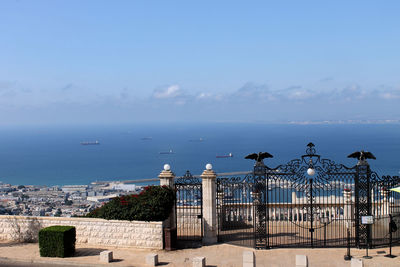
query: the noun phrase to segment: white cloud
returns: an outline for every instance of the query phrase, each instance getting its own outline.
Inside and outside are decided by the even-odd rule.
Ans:
[[[298,90],[291,92],[288,96],[288,98],[293,99],[299,99],[297,100],[307,99],[313,96],[314,95],[310,92],[305,90]]]
[[[201,93],[197,95],[197,98],[200,99],[208,98],[210,95],[209,93]]]
[[[211,93],[202,92],[198,94],[197,93],[196,99],[200,100],[211,99],[218,100],[218,95],[211,94]]]
[[[1,80],[0,81],[0,90],[12,89],[15,86],[16,82]]]
[[[172,98],[183,95],[182,94],[182,90],[181,90],[179,85],[172,85],[164,89],[156,89],[153,94],[153,97],[158,99],[171,98]]]
[[[183,99],[182,99],[175,101],[175,103],[173,104],[180,106],[187,104],[185,103],[187,102]]]
[[[400,99],[400,92],[385,92],[380,94],[380,97],[387,100]]]
[[[304,100],[309,99],[317,95],[316,93],[310,90],[304,89],[303,90],[302,86],[293,86],[284,90],[278,91],[275,93],[281,98],[286,98],[292,100]]]

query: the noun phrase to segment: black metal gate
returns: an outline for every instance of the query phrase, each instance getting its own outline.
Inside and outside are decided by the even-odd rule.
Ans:
[[[264,248],[279,247],[344,247],[347,243],[347,229],[350,228],[350,235],[354,236],[352,224],[354,220],[352,213],[354,203],[351,195],[355,187],[356,168],[350,168],[327,159],[322,159],[316,152],[314,146],[311,142],[306,149],[306,154],[286,164],[273,168],[266,168],[267,194],[266,208],[267,212],[267,241]]]
[[[223,242],[229,242],[238,245],[253,247],[255,246],[254,239],[254,216],[253,197],[254,177],[251,173],[245,176],[246,177],[217,178],[217,211],[218,217],[218,241]]]
[[[184,176],[175,178],[176,202],[176,217],[177,233],[178,245],[187,247],[197,245],[197,243],[201,242],[203,234],[202,219],[202,183],[201,179],[192,176],[188,170]]]
[[[391,193],[388,189],[400,184],[400,177],[390,177],[386,176],[379,178],[377,174],[370,171],[369,166],[365,161],[360,161],[355,167],[347,167],[327,159],[323,159],[316,153],[314,145],[310,143],[306,150],[306,154],[286,164],[273,168],[266,167],[262,161],[256,163],[253,173],[242,177],[233,177],[217,178],[218,241],[258,248],[291,247],[346,247],[348,231],[350,235],[350,245],[361,247],[367,243],[371,246],[384,245],[388,244],[389,223],[390,217],[400,218],[400,194]],[[365,215],[374,215],[374,223],[371,227],[361,224],[361,217]],[[400,231],[393,233],[393,242],[400,242]]]
[[[374,218],[374,223],[366,229],[367,235],[360,235],[359,246],[363,248],[366,244],[362,237],[367,237],[370,247],[388,246],[390,234],[390,222],[392,218],[395,228],[399,228],[399,230],[392,232],[392,240],[394,245],[400,245],[400,193],[394,192],[388,189],[400,186],[400,176],[385,176],[379,177],[377,173],[369,171],[370,187],[370,213]]]

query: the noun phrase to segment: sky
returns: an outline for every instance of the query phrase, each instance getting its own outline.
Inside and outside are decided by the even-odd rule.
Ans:
[[[82,1],[78,0],[52,1],[0,0],[0,125],[63,124],[103,124],[149,122],[253,122],[278,123],[318,121],[353,121],[400,120],[400,28],[400,1],[196,1]]]

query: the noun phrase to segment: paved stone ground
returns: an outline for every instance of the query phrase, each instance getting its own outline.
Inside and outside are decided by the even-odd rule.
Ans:
[[[99,263],[99,253],[104,250],[109,250],[113,251],[115,261],[108,266],[130,266],[145,267],[145,256],[150,253],[155,253],[159,254],[160,266],[177,266],[181,267],[192,266],[192,258],[205,255],[207,266],[236,267],[242,266],[242,255],[244,250],[251,250],[255,252],[256,256],[257,267],[295,267],[295,255],[307,255],[309,260],[309,267],[350,267],[350,263],[343,260],[346,249],[284,249],[262,250],[255,250],[248,248],[223,244],[208,246],[204,246],[200,248],[179,250],[169,252],[163,251],[123,248],[96,247],[90,246],[78,245],[76,256],[69,258],[41,258],[39,255],[38,243],[32,243],[14,244],[8,243],[0,243],[0,266],[69,266],[107,266]],[[373,259],[364,259],[364,266],[369,267],[389,267],[400,266],[400,248],[396,246],[393,250],[393,254],[399,257],[392,259],[383,256],[388,253],[389,248],[374,249],[369,251]],[[365,254],[365,250],[352,249],[351,252],[356,258],[361,258]]]

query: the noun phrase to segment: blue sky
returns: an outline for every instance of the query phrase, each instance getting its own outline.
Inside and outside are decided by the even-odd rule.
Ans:
[[[119,123],[171,121],[239,121],[274,122],[341,120],[400,120],[400,28],[400,1],[153,1],[0,1],[0,124]]]

